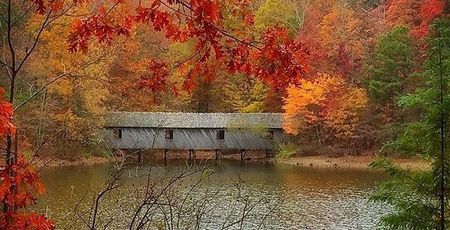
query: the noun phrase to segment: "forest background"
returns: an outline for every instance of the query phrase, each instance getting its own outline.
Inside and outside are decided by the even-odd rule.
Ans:
[[[416,109],[404,109],[397,103],[400,97],[411,93],[425,84],[419,74],[427,58],[427,38],[432,20],[448,11],[448,2],[436,0],[258,0],[250,3],[254,18],[237,20],[230,15],[225,15],[225,25],[234,29],[234,33],[260,37],[269,28],[280,26],[287,28],[285,35],[304,45],[305,73],[296,85],[282,77],[269,79],[217,69],[216,74],[200,73],[186,80],[186,72],[196,64],[185,60],[195,56],[198,50],[196,38],[188,38],[186,42],[175,42],[167,37],[156,28],[140,24],[132,27],[128,36],[120,36],[102,43],[92,42],[89,48],[76,53],[69,45],[74,28],[73,20],[89,13],[96,4],[87,4],[61,17],[44,31],[31,60],[24,66],[15,88],[15,123],[19,130],[20,148],[25,152],[63,153],[64,157],[73,158],[89,155],[104,155],[105,148],[99,132],[105,122],[104,115],[109,111],[172,111],[195,112],[273,112],[284,113],[284,129],[295,136],[295,143],[301,147],[296,154],[359,154],[379,151],[388,154],[417,154],[421,150],[411,142],[409,147],[391,142],[404,132],[407,123],[420,119],[421,113]],[[20,27],[24,36],[33,36],[43,16],[36,10]],[[167,78],[159,78],[154,69],[165,70]],[[153,60],[170,60],[174,66],[165,66]],[[8,77],[2,77],[0,84],[7,89],[9,84]],[[249,27],[239,25],[250,19],[255,26]],[[135,10],[133,3],[120,5]],[[208,65],[214,68],[214,58],[209,58]],[[0,73],[7,76],[7,69],[2,69]]]

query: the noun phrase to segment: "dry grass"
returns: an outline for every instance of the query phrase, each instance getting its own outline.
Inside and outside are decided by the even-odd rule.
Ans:
[[[369,164],[374,161],[374,156],[351,156],[348,155],[340,157],[314,156],[296,157],[286,159],[281,159],[277,160],[277,162],[285,164],[303,166],[321,168],[346,168],[361,169],[365,169],[369,168]],[[392,158],[393,162],[403,168],[407,168],[413,170],[424,170],[429,168],[430,166],[429,162],[419,158]]]

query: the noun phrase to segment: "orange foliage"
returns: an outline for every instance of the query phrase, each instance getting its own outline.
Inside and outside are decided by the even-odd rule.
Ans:
[[[3,88],[0,88],[0,138],[3,139],[9,134],[13,134],[15,131],[15,126],[11,123],[13,111],[12,105],[2,99],[4,96],[4,92],[5,92]]]
[[[140,24],[150,25],[155,31],[160,31],[167,38],[174,42],[186,42],[189,38],[195,41],[195,54],[186,60],[191,67],[182,84],[184,89],[190,91],[195,87],[196,77],[201,76],[206,80],[216,79],[219,67],[233,73],[240,73],[256,77],[275,88],[285,89],[289,84],[297,84],[299,80],[307,71],[307,52],[303,44],[290,38],[285,28],[268,28],[257,41],[249,34],[238,30],[228,29],[225,22],[226,15],[231,15],[246,25],[254,24],[250,3],[246,1],[222,1],[194,0],[186,1],[154,0],[147,4],[141,3],[136,7],[134,12],[124,11],[118,5],[126,4],[126,1],[119,1],[112,4],[105,3],[98,13],[82,20],[75,21],[69,40],[71,51],[87,51],[90,38],[95,38],[102,43],[111,43],[114,38],[121,35],[129,36],[133,26]],[[142,85],[148,87],[153,91],[165,88],[170,70],[184,67],[183,63],[166,63],[154,60],[149,66],[149,74],[143,78]]]
[[[392,0],[388,5],[386,12],[386,18],[388,22],[391,26],[398,25],[402,24],[408,26],[414,26],[419,24],[420,22],[419,14],[420,8],[424,0]]]
[[[292,87],[288,88],[288,96],[285,100],[284,111],[284,128],[287,133],[298,134],[307,129],[313,126],[319,126],[324,128],[336,138],[344,140],[348,140],[354,138],[356,128],[360,119],[360,112],[366,107],[368,100],[365,90],[348,84],[339,76],[323,74],[311,81],[303,80],[299,87]]]
[[[316,72],[324,72],[331,71],[342,75],[351,78],[354,73],[359,70],[363,62],[376,40],[376,29],[375,22],[377,21],[372,12],[360,12],[354,9],[350,5],[340,1],[320,0],[314,0],[308,8],[304,25],[299,37],[310,50],[313,68]]]
[[[444,0],[392,0],[388,5],[386,12],[386,17],[391,27],[401,24],[408,26],[411,30],[412,34],[419,38],[427,35],[429,31],[429,25],[431,21],[443,13],[444,7]]]
[[[336,4],[329,13],[324,16],[319,28],[320,28],[319,32],[321,36],[321,41],[322,45],[327,52],[329,56],[337,57],[339,53],[339,48],[342,47],[352,56],[357,57],[361,57],[366,54],[367,47],[363,40],[363,29],[364,27],[363,22],[353,10],[347,7],[337,6]]]

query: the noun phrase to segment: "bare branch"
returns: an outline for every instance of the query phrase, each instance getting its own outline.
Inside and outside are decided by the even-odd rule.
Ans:
[[[26,99],[16,106],[15,107],[13,111],[15,111],[26,104],[28,102],[31,100],[43,91],[52,84],[64,77],[69,77],[83,76],[72,73],[64,73],[59,75],[58,76],[46,83],[38,90],[31,95]],[[97,63],[101,60],[102,60],[104,56],[100,56],[99,58],[92,61],[86,63],[79,67],[78,68],[78,69],[82,69],[90,65]]]
[[[15,107],[13,111],[15,111],[24,105],[29,101],[33,99],[33,98],[39,94],[48,87],[48,86],[62,78],[68,76],[74,76],[68,73],[65,73],[58,76],[45,84],[37,91],[30,96]]]
[[[14,26],[19,22],[26,16],[29,14],[27,13],[30,13],[34,6],[32,5],[34,4],[30,4],[30,6],[25,10],[23,14],[22,14],[18,17],[16,19],[12,24],[11,26],[13,27]]]
[[[38,32],[32,44],[31,48],[27,50],[24,57],[18,66],[14,71],[18,72],[26,62],[33,52],[37,45],[40,40],[41,35],[45,29],[49,24],[47,23],[49,22],[52,11],[51,9],[47,14],[41,26],[38,31]]]

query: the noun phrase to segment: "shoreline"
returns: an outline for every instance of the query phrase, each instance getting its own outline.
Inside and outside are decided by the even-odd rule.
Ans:
[[[266,158],[260,154],[249,152],[244,161],[251,162],[269,161],[275,164],[315,168],[330,168],[353,169],[371,169],[369,164],[374,161],[375,157],[370,155],[368,156],[358,156],[346,155],[338,157],[331,157],[319,155],[311,156],[297,156],[283,159],[275,158]],[[51,167],[78,166],[89,166],[99,164],[111,163],[114,158],[110,157],[89,156],[75,159],[62,159],[58,158],[54,159],[50,159],[45,157],[39,159],[36,165],[40,166]],[[391,157],[393,163],[405,169],[418,170],[426,170],[430,168],[430,163],[418,157],[405,158]],[[196,160],[214,160],[214,152],[201,151],[196,154]],[[220,156],[220,159],[233,160],[239,161],[240,157],[239,154],[229,154]],[[169,156],[167,160],[187,159],[184,153],[174,153]],[[152,155],[146,155],[145,162],[149,159],[158,160],[158,161],[163,160],[163,154],[154,154]]]
[[[35,165],[39,168],[44,167],[49,167],[53,168],[54,167],[75,166],[87,166],[99,164],[103,164],[107,163],[112,162],[112,158],[110,157],[91,156],[85,157],[81,157],[74,159],[53,158],[47,157],[49,156],[45,156],[43,157],[39,157],[35,163],[33,164]]]
[[[303,167],[320,168],[332,168],[355,169],[372,169],[369,165],[371,163],[377,158],[373,156],[356,156],[346,155],[339,157],[313,156],[294,157],[285,159],[276,159],[274,160],[281,164],[292,165]],[[401,168],[413,170],[426,170],[430,168],[430,163],[424,160],[417,157],[405,158],[390,157],[390,158],[394,164],[401,167]]]

